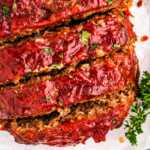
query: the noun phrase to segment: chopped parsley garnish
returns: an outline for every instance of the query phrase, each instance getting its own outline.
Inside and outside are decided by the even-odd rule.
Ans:
[[[6,17],[10,15],[10,8],[8,6],[4,5],[2,8],[2,12],[5,17],[6,15]]]
[[[93,49],[93,50],[97,48],[98,44],[94,43],[91,45],[91,49]]]
[[[48,48],[43,48],[44,52],[46,52],[46,53],[51,55],[53,51],[52,48],[50,48],[46,47]]]
[[[112,4],[112,0],[107,0],[108,4]]]
[[[91,33],[87,31],[82,31],[81,38],[81,40],[82,44],[87,45],[88,45],[89,40],[91,35]]]
[[[63,64],[52,64],[51,67],[53,69],[61,69],[63,66]]]
[[[125,134],[128,139],[132,145],[137,145],[137,136],[143,132],[142,126],[145,121],[147,117],[150,113],[150,73],[146,72],[144,72],[139,89],[139,93],[138,98],[139,98],[136,104],[133,105],[131,109],[131,114],[128,121],[126,121],[125,126]]]
[[[120,16],[124,17],[125,15],[123,11],[120,11]]]

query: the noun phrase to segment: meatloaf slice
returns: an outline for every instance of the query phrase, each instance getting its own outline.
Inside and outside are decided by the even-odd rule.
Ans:
[[[1,0],[0,3],[0,39],[1,43],[5,40],[9,39],[13,39],[17,36],[21,36],[29,34],[31,34],[36,31],[42,29],[46,27],[51,27],[56,26],[70,20],[75,19],[82,19],[92,14],[94,14],[100,12],[104,12],[116,7],[124,0],[110,0],[112,1],[104,0],[51,0],[8,0],[10,1],[5,0]]]
[[[73,26],[64,28],[59,30],[55,32],[48,32],[41,36],[34,39],[19,43],[20,44],[15,44],[0,48],[0,84],[5,84],[11,82],[16,83],[30,74],[30,76],[39,74],[42,72],[50,72],[54,69],[59,70],[69,65],[76,66],[80,61],[84,61],[88,59],[93,59],[102,57],[120,49],[124,48],[129,48],[131,44],[135,41],[135,35],[132,29],[132,25],[129,21],[126,15],[120,16],[118,11],[114,11],[104,15],[100,16],[96,16],[88,20],[83,23]]]
[[[75,104],[90,100],[96,97],[100,97],[103,95],[123,89],[129,84],[135,84],[137,80],[137,70],[138,66],[136,57],[132,48],[127,51],[121,51],[113,54],[107,57],[93,61],[88,63],[82,64],[76,68],[70,68],[61,74],[52,78],[48,76],[46,76],[39,78],[32,79],[28,83],[20,84],[14,87],[6,87],[0,90],[0,119],[9,119],[21,117],[35,116],[40,115],[46,114],[60,107],[67,107],[73,104]]]
[[[3,129],[8,130],[15,138],[19,143],[32,144],[45,144],[59,146],[73,145],[81,142],[84,143],[88,138],[93,137],[96,142],[104,141],[106,135],[108,131],[120,126],[127,115],[130,107],[135,98],[135,88],[129,84],[125,89],[120,91],[109,94],[105,94],[103,97],[99,98],[94,101],[90,101],[74,105],[73,106],[61,109],[58,111],[44,116],[32,118],[11,120],[7,121],[2,121]]]

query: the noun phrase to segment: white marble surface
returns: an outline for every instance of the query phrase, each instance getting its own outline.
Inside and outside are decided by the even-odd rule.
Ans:
[[[150,117],[143,126],[144,132],[144,133],[139,136],[138,141],[138,146],[134,147],[130,145],[130,144],[126,139],[124,143],[120,143],[118,139],[119,139],[119,137],[124,135],[124,131],[123,127],[120,127],[122,128],[111,131],[107,136],[107,141],[96,144],[94,143],[92,139],[88,140],[85,145],[80,144],[74,147],[59,148],[55,147],[51,147],[44,145],[24,145],[18,144],[14,142],[14,139],[9,133],[5,132],[0,132],[0,150],[145,150],[150,149]],[[135,6],[131,9],[134,16],[135,17],[131,19],[134,24],[134,28],[136,32],[139,37],[143,35],[149,35],[150,37],[150,0],[145,0],[145,4],[143,7],[139,8],[135,7]],[[138,55],[140,66],[141,72],[144,70],[149,70],[150,72],[150,40],[149,40],[145,42],[137,42],[136,47],[137,57]],[[136,4],[137,0],[135,0]]]

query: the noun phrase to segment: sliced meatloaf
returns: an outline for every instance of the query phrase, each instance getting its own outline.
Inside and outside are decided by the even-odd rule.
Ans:
[[[100,98],[95,99],[95,100],[77,104],[70,107],[64,108],[44,116],[32,118],[22,119],[18,119],[6,121],[2,121],[3,129],[7,130],[15,137],[16,141],[20,143],[31,144],[45,144],[59,146],[73,145],[79,143],[84,143],[89,137],[93,137],[96,142],[104,141],[106,135],[108,131],[120,126],[127,115],[129,110],[130,106],[135,99],[135,90],[134,86],[128,85],[125,89],[120,91],[107,94],[104,95]]]
[[[14,136],[16,141],[20,143],[31,144],[47,144],[53,146],[61,146],[74,145],[80,143],[85,143],[86,140],[91,137],[97,142],[104,141],[107,133],[111,130],[120,126],[129,112],[130,107],[135,100],[138,80],[138,61],[134,50],[134,46],[136,39],[132,24],[129,20],[130,12],[127,7],[131,6],[132,0],[0,0],[0,129],[8,131]]]
[[[1,43],[6,40],[10,39],[12,40],[16,38],[16,36],[21,36],[29,34],[31,35],[34,32],[43,28],[48,27],[58,26],[58,25],[70,20],[75,19],[82,19],[90,15],[100,12],[104,12],[116,7],[124,0],[110,0],[112,1],[104,0],[51,0],[8,0],[1,0],[0,3],[0,39]]]
[[[9,119],[13,118],[33,116],[42,115],[50,112],[60,107],[67,107],[73,104],[81,103],[81,102],[90,100],[96,97],[100,97],[103,95],[123,89],[129,84],[135,84],[137,76],[137,60],[133,49],[129,49],[128,51],[123,51],[115,53],[107,57],[93,61],[88,63],[82,64],[76,68],[69,68],[57,76],[53,77],[46,76],[33,79],[26,83],[11,87],[5,87],[0,90],[0,119]]]
[[[126,15],[122,16],[120,15],[120,11],[116,11],[111,12],[106,15],[98,15],[80,24],[69,27],[65,27],[56,31],[48,32],[41,36],[20,43],[2,47],[0,49],[0,85],[5,84],[10,82],[14,83],[18,83],[22,79],[23,79],[27,76],[39,75],[43,72],[51,72],[53,69],[58,70],[70,65],[75,67],[79,62],[91,59],[100,58],[121,49],[129,49],[130,45],[132,46],[136,38],[134,33],[132,29],[132,25]]]

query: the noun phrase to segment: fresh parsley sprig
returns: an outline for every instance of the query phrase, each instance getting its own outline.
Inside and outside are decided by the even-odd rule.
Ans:
[[[132,106],[131,111],[132,114],[130,116],[128,121],[126,121],[125,126],[125,134],[128,139],[132,145],[137,145],[137,136],[143,132],[142,126],[145,121],[147,117],[150,113],[150,73],[148,72],[144,72],[139,89],[139,92],[138,99],[137,103]]]

